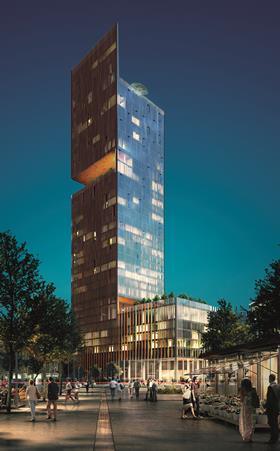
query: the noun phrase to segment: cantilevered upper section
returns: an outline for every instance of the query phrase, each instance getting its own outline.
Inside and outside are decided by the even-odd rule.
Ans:
[[[71,174],[73,179],[86,185],[98,177],[112,165],[112,158],[106,158],[96,166],[96,162],[104,158],[108,152],[115,151],[117,130],[117,90],[118,68],[118,30],[116,24],[98,43],[89,53],[72,71],[72,78],[71,82],[72,92],[72,157]]]

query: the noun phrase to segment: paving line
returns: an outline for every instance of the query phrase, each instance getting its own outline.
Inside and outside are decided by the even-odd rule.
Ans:
[[[96,431],[95,442],[93,448],[94,451],[100,451],[104,450],[109,451],[115,451],[115,447],[114,443],[112,430],[109,411],[108,405],[105,393],[103,393],[101,399]]]

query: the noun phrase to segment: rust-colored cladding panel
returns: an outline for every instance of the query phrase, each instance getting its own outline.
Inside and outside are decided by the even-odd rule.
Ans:
[[[99,42],[91,52],[73,69],[71,78],[72,92],[72,161],[71,168],[72,178],[86,186],[72,196],[72,304],[83,333],[89,333],[87,345],[97,352],[96,358],[111,345],[117,343],[117,229],[117,186],[116,163],[117,127],[117,85],[118,71],[117,26],[114,26]]]
[[[72,70],[71,83],[72,97],[71,114],[72,144],[72,160],[71,171],[73,179],[79,181],[79,176],[84,170],[104,156],[106,146],[116,138],[117,130],[117,89],[118,67],[117,26],[114,26],[110,32],[106,34],[82,61]]]

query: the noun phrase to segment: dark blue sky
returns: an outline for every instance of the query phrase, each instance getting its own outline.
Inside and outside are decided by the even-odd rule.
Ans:
[[[128,82],[139,81],[148,86],[151,99],[166,111],[166,291],[185,292],[214,303],[223,296],[237,305],[246,305],[254,292],[254,280],[263,276],[264,269],[273,258],[279,257],[280,227],[279,188],[279,170],[280,166],[279,137],[280,104],[279,93],[280,68],[279,55],[280,31],[280,1],[227,0],[159,1],[78,1],[66,0],[42,2],[18,0],[1,4],[0,31],[1,52],[0,97],[1,205],[0,230],[10,229],[21,240],[26,240],[30,249],[41,259],[43,276],[57,285],[57,294],[70,300],[70,195],[79,188],[70,178],[70,70],[108,29],[118,20],[120,28],[120,73]]]

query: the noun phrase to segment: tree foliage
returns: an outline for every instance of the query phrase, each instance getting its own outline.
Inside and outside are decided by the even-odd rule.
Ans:
[[[39,372],[46,360],[50,359],[62,361],[78,350],[81,345],[81,337],[73,314],[66,301],[58,298],[54,295],[55,289],[54,284],[47,284],[39,274],[39,260],[29,253],[25,243],[19,244],[14,236],[8,232],[0,233],[0,341],[8,358],[9,382],[9,390],[7,406],[7,411],[10,412],[11,398],[11,384],[13,372],[15,368],[15,354],[22,351],[29,353],[28,367],[33,369],[35,373]]]
[[[120,374],[123,374],[123,371],[119,365],[118,365],[114,362],[109,362],[107,365],[107,376],[112,378],[116,376],[118,377],[122,375]]]
[[[9,357],[9,385],[10,389],[8,395],[7,410],[10,411],[11,391],[11,381],[14,368],[15,353],[22,350],[29,341],[33,334],[36,321],[36,310],[38,303],[48,292],[49,287],[41,278],[38,271],[39,261],[31,254],[27,250],[26,243],[18,244],[17,239],[8,232],[0,233],[0,336],[3,346]]]
[[[273,261],[265,271],[265,275],[264,279],[256,281],[255,289],[256,295],[254,299],[252,300],[248,314],[248,322],[255,337],[260,338],[266,338],[280,335],[280,258],[279,260]]]
[[[249,332],[249,327],[244,320],[242,314],[234,311],[231,304],[225,300],[223,299],[218,301],[218,309],[215,311],[208,312],[208,322],[207,331],[202,334],[202,344],[206,352],[218,352],[222,350],[248,341],[250,337]]]

